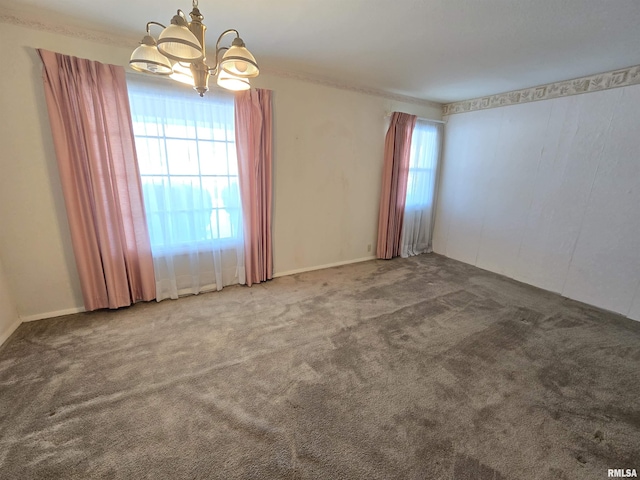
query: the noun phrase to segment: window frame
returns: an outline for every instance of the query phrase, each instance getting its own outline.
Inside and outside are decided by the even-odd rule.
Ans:
[[[173,112],[176,123],[185,126],[185,132],[193,131],[192,136],[187,133],[183,136],[177,135],[173,132],[167,132],[168,118],[157,114],[153,115],[134,111],[131,106],[132,126],[137,156],[141,157],[139,144],[140,140],[158,142],[163,170],[155,172],[143,171],[140,161],[138,167],[152,250],[154,256],[171,255],[187,255],[196,250],[201,254],[210,253],[212,241],[222,250],[233,250],[244,244],[243,234],[244,230],[235,138],[235,124],[233,120],[225,123],[224,138],[217,138],[212,126],[210,130],[211,134],[205,139],[198,134],[204,127],[193,117],[189,117]],[[211,208],[187,209],[181,211],[194,215],[199,209],[204,213],[210,210],[208,227],[217,229],[218,238],[215,238],[210,229],[210,238],[178,241],[167,244],[154,243],[151,237],[152,225],[152,218],[156,217],[160,223],[176,217],[180,210],[155,209],[149,204],[144,193],[145,179],[162,179],[164,185],[171,185],[172,180],[184,179],[188,181],[175,183],[187,186],[189,181],[197,180],[201,194],[206,191],[211,197]],[[194,142],[197,162],[197,173],[172,173],[169,148],[166,144],[172,140]],[[128,83],[130,97],[140,95],[148,98],[165,97],[189,103],[203,102],[202,98],[193,99],[184,97],[182,92],[176,94],[165,87],[143,84],[138,79]],[[212,147],[222,144],[225,150],[226,174],[214,173],[202,173],[201,143],[210,143]],[[216,198],[211,190],[205,188],[203,180],[213,180],[225,178],[227,187],[232,189],[235,184],[238,192],[237,206],[224,207],[216,204]],[[226,98],[219,93],[207,102],[213,107],[228,108],[231,95],[226,94]],[[230,211],[228,222],[231,236],[220,237],[221,231],[220,215]],[[157,122],[135,121],[144,117],[161,120]],[[155,133],[147,131],[147,124],[155,124]],[[145,132],[136,132],[136,125],[145,125]],[[143,156],[149,156],[149,149]],[[233,110],[231,119],[235,118]],[[154,185],[151,181],[145,184]],[[215,216],[215,222],[210,220]]]

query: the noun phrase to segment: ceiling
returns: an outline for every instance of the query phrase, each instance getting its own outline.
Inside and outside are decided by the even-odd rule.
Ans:
[[[364,87],[444,103],[462,100],[574,78],[640,64],[640,0],[231,0],[223,1],[203,0],[198,4],[207,24],[209,49],[221,31],[228,28],[237,28],[264,72],[286,72],[316,77],[356,87]],[[98,31],[113,31],[121,38],[132,38],[132,51],[143,34],[146,21],[153,20],[168,24],[178,7],[188,13],[192,4],[187,0],[108,0],[104,1],[68,0],[0,0],[0,8],[69,26],[82,26]]]

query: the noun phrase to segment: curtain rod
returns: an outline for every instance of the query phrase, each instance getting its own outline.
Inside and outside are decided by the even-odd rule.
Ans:
[[[423,117],[417,116],[418,119],[421,120],[437,123],[446,124],[446,121],[442,120],[437,120]],[[386,112],[385,117],[383,118],[387,118],[391,117],[392,113],[393,112]]]

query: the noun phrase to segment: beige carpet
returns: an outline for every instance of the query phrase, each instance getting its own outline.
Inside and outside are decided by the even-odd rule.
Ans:
[[[0,350],[0,475],[3,479],[74,478],[142,479],[267,479],[276,478],[335,479],[607,479],[607,468],[640,468],[640,324],[436,255],[424,255],[410,259],[369,262],[281,278],[254,287],[229,287],[220,292],[158,303],[141,304],[121,311],[80,314],[22,325]]]

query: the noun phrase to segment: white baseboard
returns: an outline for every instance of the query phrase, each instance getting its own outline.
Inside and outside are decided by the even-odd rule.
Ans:
[[[4,333],[0,334],[0,345],[2,345],[12,334],[21,324],[22,322],[20,318],[18,318]]]
[[[376,259],[376,256],[370,256],[348,260],[321,265],[297,269],[274,273],[274,278],[312,271],[330,268],[339,266],[367,261]],[[85,312],[84,307],[75,307],[75,308],[43,313],[21,317],[21,321],[16,324],[7,336],[10,335],[21,322],[30,322],[44,319],[57,317],[71,314]],[[210,289],[215,291],[215,285]],[[201,292],[210,291],[203,289]],[[4,339],[3,335],[0,339]]]
[[[21,317],[22,322],[28,322],[67,315],[77,313],[85,312],[84,307],[76,307],[73,308],[51,312],[42,313],[28,316]]]
[[[354,263],[358,263],[362,262],[376,259],[375,255],[356,259],[349,260],[316,266],[297,269],[274,273],[274,278],[279,277],[312,271],[330,268]]]

